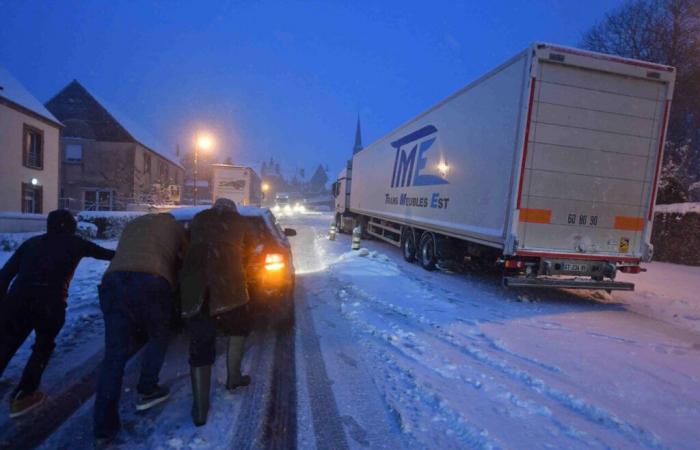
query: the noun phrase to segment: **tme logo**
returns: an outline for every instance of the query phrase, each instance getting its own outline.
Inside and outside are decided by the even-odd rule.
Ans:
[[[396,155],[392,174],[391,187],[423,186],[448,184],[448,181],[441,177],[436,175],[421,173],[426,167],[428,159],[425,155],[431,147],[436,139],[437,128],[432,125],[428,125],[403,137],[391,143],[391,146],[396,149]]]

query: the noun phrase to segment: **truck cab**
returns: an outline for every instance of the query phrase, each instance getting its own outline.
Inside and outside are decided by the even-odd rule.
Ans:
[[[352,229],[353,225],[351,221],[352,217],[348,217],[349,215],[352,165],[352,160],[349,160],[345,169],[341,171],[332,186],[332,191],[334,198],[334,203],[335,221],[336,225],[340,231],[348,231]]]

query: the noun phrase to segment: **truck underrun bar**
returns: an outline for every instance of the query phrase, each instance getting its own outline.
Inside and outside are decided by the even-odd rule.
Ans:
[[[611,290],[634,291],[634,284],[627,282],[603,281],[599,281],[583,279],[569,279],[533,278],[514,276],[513,277],[503,277],[503,285],[507,287],[561,288],[570,289],[584,289],[607,290]]]
[[[601,261],[640,264],[640,258],[632,257],[613,256],[603,255],[595,255],[572,253],[573,254],[565,253],[546,253],[538,252],[518,251],[515,256],[524,257],[554,258],[559,259],[571,259],[584,260]]]

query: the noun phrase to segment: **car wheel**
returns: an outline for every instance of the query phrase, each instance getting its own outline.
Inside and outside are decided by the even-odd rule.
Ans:
[[[434,236],[430,233],[424,233],[420,241],[419,251],[420,251],[419,257],[420,263],[423,268],[427,270],[432,271],[436,269],[437,259],[435,252],[435,241]]]
[[[414,262],[416,258],[416,247],[414,234],[412,229],[407,229],[404,233],[403,242],[402,246],[404,259],[408,262]]]

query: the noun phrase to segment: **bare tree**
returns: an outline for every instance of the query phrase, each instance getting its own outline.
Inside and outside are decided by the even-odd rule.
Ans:
[[[629,0],[622,5],[608,13],[603,20],[586,32],[582,39],[582,46],[590,50],[661,63],[677,67],[676,85],[669,123],[664,171],[665,178],[677,177],[685,187],[700,179],[700,0]]]

